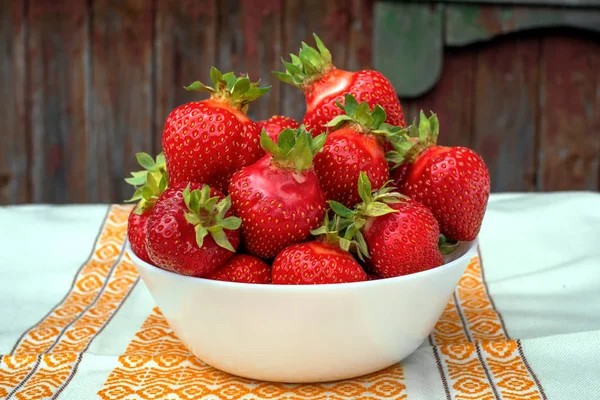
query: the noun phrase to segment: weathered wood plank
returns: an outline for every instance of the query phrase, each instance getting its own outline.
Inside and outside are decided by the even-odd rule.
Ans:
[[[372,63],[372,46],[373,14],[374,0],[352,0],[350,11],[350,15],[348,40],[346,55],[346,69],[354,71],[370,68]]]
[[[29,83],[31,90],[31,107],[27,112],[31,119],[31,166],[32,198],[33,202],[50,202],[54,203],[79,202],[91,200],[86,194],[87,137],[88,129],[86,121],[87,110],[86,97],[89,69],[88,58],[89,30],[87,0],[49,2],[44,0],[30,0],[28,21],[29,33],[28,45],[30,74]]]
[[[260,98],[251,104],[249,108],[249,116],[255,120],[262,120],[267,119],[271,116],[280,112],[281,92],[282,83],[271,73],[280,67],[281,61],[282,17],[283,0],[258,1],[254,0],[241,0],[240,9],[242,17],[242,27],[244,43],[243,48],[243,68],[240,72],[248,73],[253,81],[260,79],[263,86],[272,86],[268,94]]]
[[[461,46],[480,41],[484,41],[499,35],[533,29],[567,27],[592,30],[600,32],[600,2],[598,2],[599,8],[595,10],[591,9],[569,9],[553,7],[539,7],[496,5],[476,5],[472,4],[450,5],[446,6],[445,35],[446,44],[454,46]]]
[[[443,53],[443,33],[442,28],[443,10],[440,5],[429,5],[410,3],[377,2],[374,9],[373,32],[373,66],[387,77],[392,83],[401,97],[415,97],[421,95],[433,87],[438,80],[441,73]]]
[[[341,0],[285,0],[284,5],[283,40],[282,52],[284,60],[289,61],[289,53],[297,54],[303,40],[314,47],[313,33],[317,34],[332,53],[333,63],[339,68],[346,68],[348,32],[348,22],[350,18],[350,10],[345,1]],[[281,112],[302,121],[305,111],[305,104],[304,97],[300,90],[287,84],[282,84],[282,97]],[[284,66],[280,61],[275,70],[283,72]]]
[[[476,51],[470,48],[447,50],[444,59],[444,67],[440,79],[433,89],[416,99],[402,99],[401,103],[405,113],[405,117],[408,124],[412,123],[414,119],[418,119],[420,109],[429,115],[431,110],[438,115],[440,123],[440,134],[438,143],[442,145],[457,146],[470,146],[472,141],[473,125],[473,112],[474,76]]]
[[[538,64],[540,52],[539,39],[534,36],[507,39],[492,43],[485,47],[479,49],[476,62],[475,91],[474,135],[473,146],[484,159],[490,171],[492,191],[529,191],[535,189],[535,138],[537,127],[538,103]]]
[[[87,181],[87,188],[91,198],[97,201],[108,201],[119,202],[131,197],[131,188],[124,180],[131,170],[139,170],[134,154],[139,151],[152,152],[152,58],[153,44],[152,40],[153,22],[152,2],[144,0],[94,0],[93,5],[92,67],[93,75],[90,91],[93,106],[91,112],[91,131],[87,148],[92,162]]]
[[[272,86],[270,92],[250,105],[248,113],[253,120],[263,120],[276,113],[279,108],[280,96],[280,84],[271,72],[279,67],[280,62],[281,20],[282,0],[257,1],[253,0],[225,0],[219,3],[218,53],[219,67],[223,72],[233,71],[237,74],[248,73],[250,79],[254,81],[261,79],[261,86]]]
[[[572,34],[559,35],[553,34],[544,38],[542,42],[541,79],[542,83],[540,121],[539,172],[538,189],[544,191],[585,189],[590,190],[599,190],[600,142],[600,46],[596,36],[583,37]]]
[[[0,136],[0,205],[29,202],[29,187],[27,175],[29,159],[27,152],[27,138],[28,132],[26,114],[26,53],[25,49],[26,43],[27,29],[24,2],[16,0],[0,0],[0,97],[3,101],[3,105],[0,109],[0,120],[3,126]]]
[[[217,20],[218,16],[216,0],[204,0],[200,1],[192,0],[159,0],[157,4],[155,44],[156,54],[156,90],[154,128],[154,153],[162,151],[161,139],[165,121],[169,113],[176,107],[187,102],[203,99],[208,96],[199,93],[186,91],[182,88],[196,80],[210,84],[209,70],[213,65],[222,70],[222,66],[215,62],[217,58],[217,49],[220,45],[217,41]]]

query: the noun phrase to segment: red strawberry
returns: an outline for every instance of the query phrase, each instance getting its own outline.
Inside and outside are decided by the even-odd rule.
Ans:
[[[185,275],[203,277],[213,272],[226,261],[233,256],[240,241],[238,229],[241,223],[240,219],[234,216],[229,209],[231,204],[230,197],[224,197],[219,191],[208,186],[194,183],[186,185],[180,184],[168,188],[159,199],[151,212],[148,222],[147,241],[147,248],[150,258],[156,266]]]
[[[370,273],[368,273],[367,276],[367,280],[371,281],[374,280],[378,280],[383,279],[382,277],[376,274]]]
[[[330,284],[363,281],[367,280],[367,275],[360,265],[348,251],[352,245],[356,245],[356,243],[340,237],[340,217],[336,216],[330,221],[326,213],[323,225],[311,232],[319,240],[295,244],[285,248],[278,254],[273,262],[272,277],[274,284]]]
[[[267,92],[269,88],[260,88],[246,77],[236,78],[233,73],[222,74],[213,66],[210,75],[215,87],[208,87],[197,81],[185,88],[194,91],[208,91],[211,95],[211,99],[184,104],[174,109],[167,118],[163,132],[162,141],[171,185],[190,182],[205,183],[225,192],[232,174],[243,167],[254,162],[264,154],[259,144],[260,128],[245,115],[249,103]]]
[[[137,201],[137,204],[128,217],[127,234],[129,240],[133,251],[139,258],[147,262],[151,262],[146,249],[146,242],[147,224],[150,212],[157,200],[168,186],[165,160],[162,153],[158,154],[155,161],[146,153],[141,152],[136,154],[136,158],[138,162],[144,169],[143,171],[132,172],[132,177],[124,179],[126,182],[132,185],[136,188],[134,195],[127,202]]]
[[[437,222],[430,210],[417,202],[408,198],[401,199],[400,193],[390,192],[391,188],[385,186],[377,192],[371,194],[371,188],[366,174],[361,173],[359,180],[359,188],[363,201],[352,211],[335,202],[329,202],[333,210],[339,215],[352,221],[344,233],[344,238],[354,238],[356,243],[359,256],[363,255],[368,257],[367,263],[376,274],[386,278],[418,272],[442,265],[444,261],[438,245],[440,234]]]
[[[346,94],[345,99],[345,106],[337,104],[344,113],[334,118],[327,126],[334,129],[328,136],[322,151],[315,156],[315,170],[319,178],[320,184],[329,200],[335,200],[350,208],[360,201],[357,184],[360,171],[365,171],[375,190],[380,188],[389,178],[388,165],[384,151],[380,145],[390,137],[400,132],[402,128],[389,125],[383,122],[386,117],[385,111],[378,105],[370,112],[367,102],[358,103],[352,95]]]
[[[405,122],[402,109],[395,90],[389,80],[379,72],[372,70],[365,70],[353,72],[337,69],[332,63],[331,55],[318,36],[314,35],[318,50],[303,43],[298,56],[291,55],[291,63],[284,62],[286,73],[275,73],[280,80],[298,87],[304,92],[305,96],[307,109],[303,122],[313,135],[317,135],[326,131],[325,125],[334,117],[342,112],[336,106],[336,100],[342,101],[344,94],[349,93],[353,94],[359,102],[366,101],[372,109],[378,104],[384,108],[387,114],[386,122],[395,126],[404,126]]]
[[[255,122],[260,128],[265,130],[271,139],[276,143],[280,132],[287,128],[293,129],[297,129],[300,125],[295,119],[285,116],[275,115],[267,120]]]
[[[411,135],[407,140],[398,144],[403,147],[399,152],[400,158],[395,160],[409,164],[399,168],[406,168],[405,176],[399,190],[404,194],[427,206],[436,218],[443,235],[458,241],[467,241],[474,240],[479,232],[486,209],[490,191],[490,178],[488,170],[482,158],[472,150],[464,147],[448,147],[435,145],[439,130],[439,122],[434,113],[428,120],[422,111],[418,128],[414,123],[407,131]]]
[[[324,135],[313,139],[301,126],[298,130],[286,129],[279,135],[278,144],[274,143],[264,131],[261,136],[261,144],[268,154],[255,163],[234,174],[230,182],[229,191],[236,213],[243,221],[242,232],[248,252],[259,257],[267,259],[274,257],[279,251],[291,244],[302,241],[310,236],[310,231],[320,225],[327,208],[325,195],[319,186],[318,179],[312,167],[313,155],[321,148],[325,139]]]
[[[271,283],[271,270],[268,264],[257,258],[246,254],[237,254],[232,257],[222,266],[214,272],[207,276],[208,279],[233,282],[265,284]]]
[[[289,246],[278,254],[273,263],[273,284],[327,284],[351,282],[365,281],[367,278],[366,274],[351,254],[337,247],[318,241],[310,241]]]

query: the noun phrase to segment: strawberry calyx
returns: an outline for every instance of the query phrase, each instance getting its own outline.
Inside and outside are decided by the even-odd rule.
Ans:
[[[377,217],[398,211],[392,208],[388,204],[398,203],[407,197],[397,192],[392,192],[393,188],[389,186],[390,181],[386,182],[378,191],[372,191],[372,187],[367,175],[363,170],[359,174],[358,187],[359,195],[363,201],[351,209],[338,202],[332,200],[328,201],[330,207],[336,215],[340,217],[341,234],[340,236],[351,244],[356,244],[354,249],[358,257],[362,260],[366,257],[370,257],[366,243],[361,230],[365,225],[370,217]]]
[[[396,136],[403,132],[403,128],[398,126],[394,126],[384,122],[386,119],[386,112],[380,105],[376,105],[372,112],[366,101],[359,103],[352,94],[347,93],[344,97],[344,102],[343,106],[337,98],[335,105],[345,113],[334,117],[326,126],[336,130],[345,125],[348,124],[356,130],[362,133],[376,135],[382,137],[391,141]]]
[[[234,216],[224,217],[231,206],[231,198],[228,196],[222,199],[218,196],[210,197],[210,187],[204,184],[201,189],[190,191],[189,183],[183,192],[183,199],[188,210],[184,214],[187,222],[194,225],[196,234],[196,242],[199,248],[203,246],[204,238],[210,234],[214,240],[219,246],[231,251],[235,253],[235,250],[227,238],[224,229],[231,230],[237,230],[241,225],[241,219]]]
[[[330,71],[335,68],[332,63],[332,57],[330,52],[317,35],[313,33],[317,48],[317,50],[303,42],[298,55],[290,54],[291,62],[287,62],[282,59],[286,72],[273,72],[276,77],[284,82],[303,89],[309,86],[314,82],[320,79]]]
[[[140,215],[152,208],[160,196],[168,186],[168,176],[166,166],[165,158],[162,152],[157,155],[155,160],[148,154],[144,152],[138,152],[136,156],[137,161],[145,170],[131,172],[132,177],[125,178],[126,182],[134,186],[135,191],[132,197],[124,202],[138,202],[132,213]]]
[[[350,218],[344,218],[334,212],[332,220],[329,217],[329,213],[326,213],[323,225],[316,229],[311,230],[311,234],[316,237],[321,241],[331,246],[337,247],[345,251],[358,253],[359,254],[368,254],[368,251],[366,242],[359,231],[357,235],[353,233],[348,234],[348,228],[354,221]]]
[[[261,147],[267,152],[271,154],[274,164],[281,168],[301,172],[312,168],[314,156],[322,149],[326,139],[326,134],[319,135],[313,138],[302,124],[299,128],[295,129],[287,128],[280,132],[276,143],[270,138],[265,129],[262,130],[260,140]]]
[[[184,86],[185,90],[192,91],[209,92],[212,99],[225,102],[245,113],[247,112],[248,104],[262,96],[268,92],[271,87],[258,87],[260,80],[256,82],[251,82],[247,75],[243,75],[236,77],[234,73],[230,72],[223,74],[215,67],[211,67],[210,74],[211,80],[214,86],[208,86],[197,80],[188,86]]]
[[[414,163],[421,153],[430,147],[436,145],[437,140],[439,133],[439,122],[436,114],[432,112],[430,118],[426,117],[425,113],[421,109],[419,125],[415,121],[409,126],[401,131],[399,135],[396,135],[389,140],[394,149],[386,154],[386,159],[397,167],[405,162]]]

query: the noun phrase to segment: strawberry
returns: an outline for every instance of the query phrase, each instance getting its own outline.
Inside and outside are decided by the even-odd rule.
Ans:
[[[238,229],[241,223],[240,219],[232,215],[230,196],[224,197],[222,193],[206,185],[192,184],[180,184],[169,187],[158,200],[151,212],[148,222],[147,241],[146,245],[150,259],[158,267],[185,275],[203,277],[211,273],[233,256],[240,241]]]
[[[271,283],[271,271],[270,266],[258,258],[244,254],[236,254],[217,270],[206,277],[208,279],[233,282],[265,284]]]
[[[242,220],[242,232],[248,252],[261,258],[268,259],[273,257],[281,250],[291,244],[302,241],[309,237],[311,229],[318,227],[321,223],[327,207],[325,195],[319,186],[318,179],[312,167],[313,155],[323,146],[325,135],[314,138],[301,126],[298,130],[285,129],[280,134],[276,145],[263,130],[261,137],[261,146],[269,153],[255,163],[234,174],[230,182],[229,191],[236,213]]]
[[[389,178],[388,165],[384,151],[380,145],[387,142],[387,138],[401,131],[402,127],[394,127],[384,122],[387,113],[377,104],[372,113],[366,101],[359,104],[351,94],[345,94],[345,105],[337,104],[344,113],[332,119],[326,126],[334,129],[328,135],[323,150],[315,156],[315,170],[319,178],[321,188],[325,191],[327,199],[339,202],[348,207],[353,207],[360,200],[357,183],[360,171],[365,171],[375,190],[380,188]]]
[[[321,236],[323,240],[315,240],[307,242],[294,244],[282,250],[273,261],[272,278],[274,284],[326,284],[367,281],[367,275],[360,265],[348,251],[349,241],[346,241],[346,249],[344,249],[344,239],[340,239],[338,234],[339,224],[339,217],[334,218],[331,222],[325,217],[325,223],[319,229],[311,231],[314,235]]]
[[[194,182],[205,183],[225,193],[231,175],[241,168],[254,162],[264,154],[259,144],[260,128],[246,116],[248,104],[266,93],[269,89],[257,87],[258,83],[251,83],[247,77],[236,78],[232,72],[223,75],[214,67],[209,72],[215,88],[204,85],[197,81],[184,88],[191,91],[206,91],[210,93],[210,99],[187,103],[177,107],[167,117],[162,136],[162,142],[171,184]]]
[[[337,69],[332,63],[331,53],[324,45],[318,36],[314,34],[317,50],[303,42],[298,56],[291,54],[291,62],[284,62],[286,73],[275,72],[276,76],[284,82],[296,86],[302,90],[305,96],[306,104],[306,113],[302,122],[313,135],[317,135],[326,131],[325,125],[334,117],[342,112],[336,106],[336,100],[342,101],[345,93],[352,93],[359,102],[366,101],[372,109],[378,104],[385,109],[387,115],[386,122],[395,126],[404,126],[405,122],[402,109],[395,90],[389,80],[379,72],[372,70],[365,70],[354,72]]]
[[[399,172],[403,177],[398,188],[400,192],[414,199],[428,207],[436,218],[443,235],[458,241],[467,241],[474,240],[479,232],[486,209],[490,191],[490,176],[485,163],[480,156],[470,149],[463,147],[454,147],[436,146],[436,142],[439,131],[439,123],[435,114],[428,118],[421,111],[419,127],[415,123],[405,131],[407,138],[397,136],[395,146],[397,151],[393,152],[391,159],[400,164],[400,168],[406,168],[405,172]]]
[[[151,262],[146,249],[146,240],[147,224],[150,212],[157,200],[167,187],[168,183],[164,156],[162,153],[158,154],[155,161],[146,153],[141,152],[136,154],[136,158],[138,162],[145,170],[130,173],[133,176],[124,180],[135,187],[134,195],[127,202],[137,201],[137,204],[128,217],[127,234],[129,240],[133,251],[139,258],[147,262]]]
[[[285,116],[275,115],[267,120],[255,122],[260,128],[265,130],[271,139],[276,143],[280,132],[287,128],[296,129],[299,127],[299,123],[295,119]]]
[[[391,192],[392,188],[386,185],[372,194],[370,183],[365,173],[361,173],[359,180],[359,190],[363,201],[353,211],[338,203],[330,201],[331,208],[341,217],[351,221],[343,233],[345,239],[354,239],[359,257],[367,257],[367,265],[378,275],[386,278],[414,273],[440,266],[444,262],[442,253],[438,247],[440,232],[436,219],[428,208],[421,204],[396,192]]]

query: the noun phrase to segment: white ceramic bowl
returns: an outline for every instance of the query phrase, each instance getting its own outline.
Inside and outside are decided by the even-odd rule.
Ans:
[[[453,293],[470,259],[476,251],[477,242],[464,242],[454,253],[454,259],[440,267],[406,276],[365,282],[323,285],[264,285],[223,282],[185,276],[162,270],[139,259],[128,246],[128,252],[137,267],[144,282],[175,333],[198,358],[216,368],[235,375],[258,380],[282,382],[318,382],[340,380],[368,374],[397,363],[414,351],[431,332]]]

